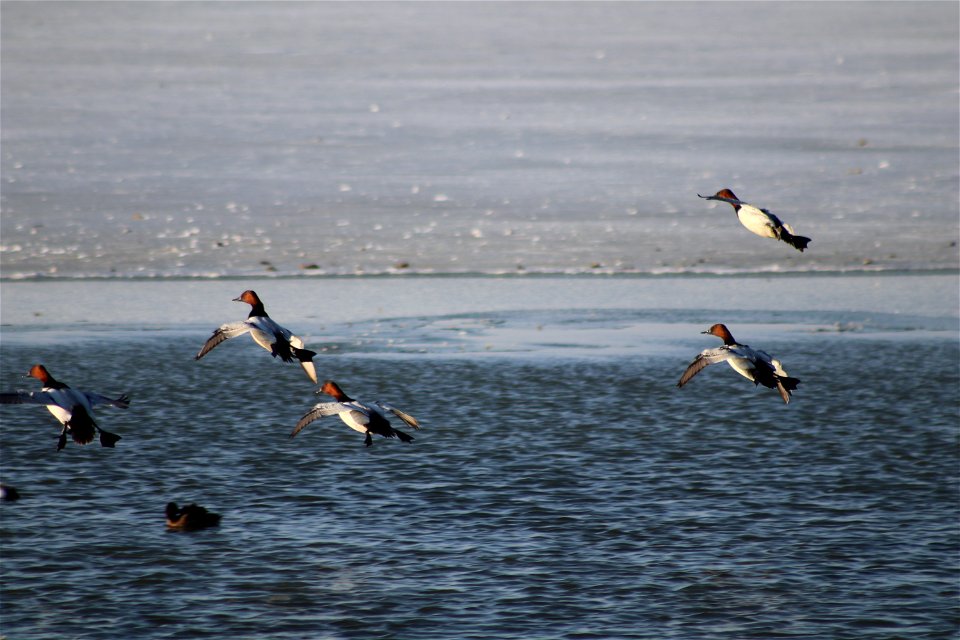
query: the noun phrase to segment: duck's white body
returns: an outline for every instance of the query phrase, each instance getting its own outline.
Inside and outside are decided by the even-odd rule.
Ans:
[[[768,211],[746,203],[741,203],[736,212],[738,218],[743,226],[756,235],[767,238],[780,239],[780,233],[779,229],[788,227],[774,215]]]

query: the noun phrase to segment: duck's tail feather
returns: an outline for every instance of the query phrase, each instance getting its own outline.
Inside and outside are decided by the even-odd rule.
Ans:
[[[203,527],[215,527],[219,526],[221,519],[221,514],[210,512],[202,508],[203,510],[202,516],[199,520],[199,524]]]
[[[395,435],[403,442],[408,443],[414,440],[414,438],[408,434],[402,431],[394,429]]]
[[[291,346],[290,349],[291,353],[301,362],[307,362],[311,361],[317,354],[316,352],[308,349],[298,348]]]
[[[793,234],[791,228],[790,230],[785,224],[780,233],[780,239],[791,246],[802,252],[806,249],[810,241],[811,243],[811,238]]]
[[[71,408],[71,418],[67,421],[66,425],[74,442],[80,445],[88,444],[93,441],[97,427],[93,419],[83,406],[78,404]]]
[[[788,391],[792,391],[797,389],[801,381],[796,378],[784,376],[778,376],[779,381]]]

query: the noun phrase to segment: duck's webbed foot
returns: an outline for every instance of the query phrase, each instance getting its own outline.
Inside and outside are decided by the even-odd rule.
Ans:
[[[61,432],[58,438],[57,443],[57,452],[65,448],[67,440],[66,431],[65,427]]]
[[[367,430],[365,440],[365,446],[369,448],[372,444],[372,437],[371,433]]]
[[[121,439],[121,437],[115,434],[99,429],[100,437],[100,442],[102,447],[114,448],[117,441]]]

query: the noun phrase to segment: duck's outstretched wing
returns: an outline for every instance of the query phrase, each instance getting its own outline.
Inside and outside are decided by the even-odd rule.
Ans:
[[[412,416],[385,402],[379,401],[373,402],[380,408],[391,413],[399,418],[409,426],[415,429],[420,429],[419,422]]]
[[[195,357],[196,361],[200,359],[218,345],[227,340],[245,334],[251,330],[251,326],[245,321],[239,321],[237,322],[225,324],[214,331],[210,338],[209,338]]]
[[[336,415],[354,409],[339,402],[328,402],[324,403],[318,403],[299,420],[295,428],[290,435],[291,438],[295,437],[302,429],[314,421],[320,418],[331,415]]]
[[[0,393],[0,404],[30,404],[63,406],[65,403],[48,392],[40,391],[19,391]],[[115,399],[91,392],[77,392],[86,397],[91,407],[100,404],[104,404],[125,409],[129,407],[129,397],[125,394]]]
[[[27,391],[19,390],[14,392],[6,392],[0,393],[0,404],[26,404],[49,405],[56,405],[59,403],[48,392],[38,391]]]
[[[102,404],[124,409],[128,408],[130,401],[128,395],[124,394],[118,398],[114,399],[99,394],[88,392],[83,392],[89,401],[91,406]]]
[[[677,384],[678,388],[683,386],[704,368],[710,365],[726,361],[730,355],[729,351],[724,349],[710,349],[702,351],[687,367]]]

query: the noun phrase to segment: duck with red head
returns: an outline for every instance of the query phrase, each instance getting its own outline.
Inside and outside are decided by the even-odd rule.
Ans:
[[[221,343],[229,339],[249,333],[256,343],[284,362],[298,362],[311,380],[316,384],[317,378],[313,358],[317,352],[306,349],[303,340],[274,321],[266,312],[263,303],[254,291],[246,290],[233,301],[248,303],[252,308],[246,320],[225,324],[216,329],[200,350],[194,359],[199,360]]]
[[[91,443],[98,432],[101,446],[113,448],[121,436],[103,430],[97,425],[93,417],[93,407],[101,404],[126,409],[129,405],[129,399],[125,394],[115,399],[98,394],[71,389],[68,385],[55,379],[42,364],[35,364],[25,376],[35,378],[41,382],[43,388],[38,392],[21,391],[0,393],[0,404],[33,404],[46,406],[50,413],[63,425],[58,440],[57,451],[64,449],[68,433],[75,443],[81,445]]]
[[[765,387],[778,390],[784,402],[789,403],[793,391],[797,389],[800,380],[788,376],[779,360],[773,358],[764,351],[752,349],[747,345],[738,343],[725,325],[717,323],[701,333],[717,336],[725,343],[719,348],[703,350],[686,369],[676,386],[681,388],[703,369],[709,365],[726,361],[733,369],[756,385],[761,384]]]
[[[796,235],[790,225],[784,223],[775,215],[768,210],[759,208],[738,199],[736,195],[729,188],[724,188],[712,196],[697,195],[701,198],[726,202],[732,205],[740,223],[750,231],[758,236],[780,240],[802,252],[806,249],[811,239],[804,236]]]
[[[317,393],[325,393],[333,397],[337,402],[326,402],[317,404],[299,420],[290,437],[294,437],[306,426],[319,418],[336,414],[348,427],[365,435],[365,445],[369,447],[372,443],[372,433],[388,438],[398,437],[402,442],[410,442],[415,438],[393,427],[384,413],[390,413],[401,419],[407,425],[415,429],[420,429],[419,422],[410,415],[385,402],[377,401],[367,403],[349,397],[336,382],[327,379]]]
[[[728,346],[737,344],[734,338],[725,324],[718,323],[713,325],[705,331],[701,332],[702,334],[713,335],[723,340],[724,345]]]

